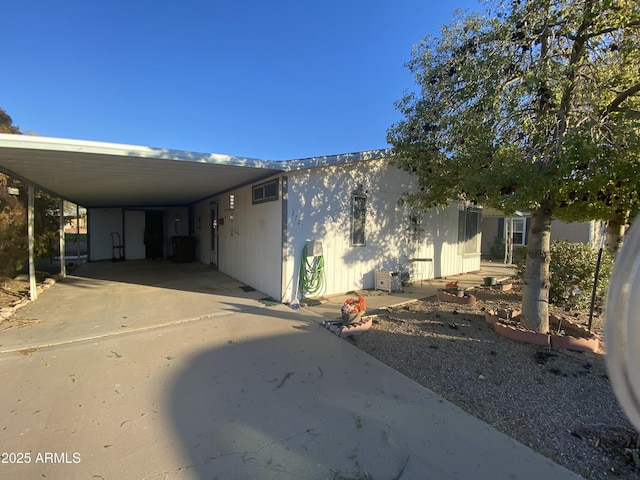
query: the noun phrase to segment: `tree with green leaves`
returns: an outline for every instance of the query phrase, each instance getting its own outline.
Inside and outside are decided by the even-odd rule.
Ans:
[[[520,209],[532,212],[523,294],[523,323],[537,332],[548,332],[550,230],[553,217],[581,220],[611,217],[615,212],[637,211],[640,178],[637,174],[639,146],[640,40],[640,4],[635,0],[514,0],[489,6],[485,13],[458,14],[452,24],[442,27],[440,37],[427,37],[414,49],[409,66],[421,91],[407,94],[396,105],[405,117],[388,130],[388,141],[393,145],[398,166],[416,175],[420,191],[407,199],[426,209],[456,200],[497,208],[508,214]]]
[[[27,186],[17,180],[0,173],[0,278],[14,275],[25,263],[28,259],[27,224]],[[34,201],[35,216],[34,220],[35,232],[34,244],[36,257],[47,257],[53,254],[54,245],[58,237],[59,223],[57,215],[59,211],[59,201],[44,192],[36,191]],[[4,110],[0,108],[0,133],[21,134],[19,127],[15,126],[12,119]],[[12,187],[18,190],[18,195],[11,194],[7,187]]]

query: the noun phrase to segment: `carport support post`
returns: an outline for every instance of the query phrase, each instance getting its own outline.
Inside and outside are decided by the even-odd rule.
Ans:
[[[513,227],[514,229],[513,219],[514,221],[513,215],[511,218],[510,216],[509,229],[509,264],[513,264],[513,246],[514,234]]]
[[[30,184],[28,186],[28,207],[27,211],[28,217],[28,243],[29,265],[30,298],[32,301],[37,298],[36,277],[34,255],[34,186]]]
[[[79,238],[80,238],[80,209],[79,205],[76,204],[76,237],[77,257],[77,261],[76,266],[80,266],[80,256],[81,250]]]
[[[66,249],[65,240],[65,233],[64,229],[65,225],[64,210],[64,201],[62,198],[60,201],[60,227],[59,231],[60,241],[60,252],[59,256],[60,262],[60,275],[62,278],[66,277],[66,268],[65,247]]]

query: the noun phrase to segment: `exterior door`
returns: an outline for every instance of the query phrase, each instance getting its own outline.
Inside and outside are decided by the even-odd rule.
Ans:
[[[163,258],[164,254],[164,211],[145,211],[145,229],[144,233],[145,255],[146,259]]]
[[[210,220],[211,235],[210,254],[210,264],[217,267],[218,263],[218,206],[217,202],[212,202],[210,205],[210,213],[211,211]]]

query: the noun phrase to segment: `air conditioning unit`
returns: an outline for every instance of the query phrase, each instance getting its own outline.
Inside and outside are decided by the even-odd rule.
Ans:
[[[380,270],[375,272],[375,290],[385,290],[391,293],[394,291],[402,291],[402,286],[400,273],[396,271],[386,270]]]

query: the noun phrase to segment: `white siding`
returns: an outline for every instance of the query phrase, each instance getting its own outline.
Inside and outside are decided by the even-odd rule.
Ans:
[[[459,249],[458,240],[459,204],[454,203],[447,208],[434,208],[425,214],[425,239],[428,251],[433,258],[433,278],[440,278],[472,271],[480,270],[480,253],[475,254],[461,255]]]
[[[131,210],[125,210],[125,235],[124,239],[125,249],[125,256],[127,260],[144,259],[146,252],[144,243],[145,213],[144,211]]]
[[[576,222],[568,223],[558,220],[553,220],[551,227],[551,241],[562,240],[566,240],[570,242],[581,243],[586,243],[592,245],[595,239],[593,238],[595,222]]]
[[[413,279],[423,279],[452,275],[479,269],[479,255],[464,257],[458,254],[458,205],[443,209],[434,209],[424,214],[420,230],[416,235],[412,229],[408,207],[398,203],[404,192],[413,187],[413,179],[406,173],[390,165],[384,160],[378,160],[290,172],[286,253],[284,262],[285,301],[291,300],[298,280],[303,248],[307,241],[316,240],[322,241],[326,280],[325,294],[329,295],[359,289],[373,288],[376,270],[395,269],[408,258],[423,259],[413,263]],[[361,184],[367,195],[366,246],[352,246],[350,241],[351,217],[351,194]]]
[[[205,264],[210,264],[211,228],[210,205],[209,200],[196,205],[194,209],[194,235],[197,239],[196,256],[197,260]]]
[[[118,208],[100,208],[98,209],[89,209],[88,214],[89,224],[88,228],[89,238],[89,260],[93,261],[105,260],[113,258],[111,232],[118,232],[122,238],[122,209]]]
[[[413,187],[413,177],[389,164],[387,160],[374,160],[288,172],[283,178],[288,178],[288,198],[252,205],[252,184],[199,203],[194,208],[195,235],[198,239],[197,258],[204,263],[209,264],[211,231],[210,224],[210,201],[218,201],[218,218],[223,219],[218,228],[218,267],[220,271],[278,300],[291,301],[297,288],[303,248],[308,241],[317,240],[322,242],[325,271],[325,288],[323,294],[327,295],[374,287],[376,270],[396,269],[399,264],[410,264],[412,271],[412,279],[416,280],[453,275],[479,269],[479,255],[458,255],[458,204],[422,214],[418,231],[411,221],[410,209],[399,201],[407,190]],[[351,194],[360,184],[366,193],[366,245],[351,246]],[[229,195],[234,195],[234,209],[230,208]],[[283,233],[283,215],[286,223]]]
[[[278,300],[281,298],[282,212],[282,199],[258,204],[252,204],[252,185],[228,192],[221,196],[210,200],[218,200],[218,217],[224,221],[218,227],[218,267],[220,271]],[[200,246],[197,251],[198,258],[205,263],[209,263],[210,242],[209,213],[209,200],[196,204],[196,234],[200,240]],[[234,209],[230,208],[229,195],[234,195]],[[200,217],[201,227],[198,231],[198,217]]]

